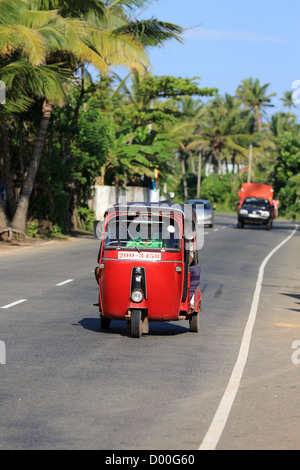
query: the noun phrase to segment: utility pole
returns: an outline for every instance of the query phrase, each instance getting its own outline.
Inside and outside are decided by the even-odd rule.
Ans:
[[[249,157],[248,174],[248,178],[247,182],[250,183],[251,181],[252,164],[252,160],[253,146],[254,145],[250,144],[249,151]]]
[[[201,176],[202,158],[202,152],[200,149],[198,157],[198,167],[197,184],[197,198],[201,197],[200,196],[201,186]]]

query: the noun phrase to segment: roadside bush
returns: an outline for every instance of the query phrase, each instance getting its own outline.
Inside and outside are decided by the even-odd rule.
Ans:
[[[218,175],[212,174],[207,177],[203,179],[201,187],[201,198],[210,200],[214,204],[223,210],[230,211],[235,210],[236,206],[238,186],[235,176],[230,174],[226,175]]]
[[[27,226],[27,236],[31,238],[36,238],[39,230],[39,225],[37,220],[32,220],[34,221],[30,221]]]
[[[83,229],[87,230],[93,230],[93,220],[94,222],[96,216],[95,215],[94,211],[86,207],[79,206],[78,209],[78,215],[82,225],[83,223]]]

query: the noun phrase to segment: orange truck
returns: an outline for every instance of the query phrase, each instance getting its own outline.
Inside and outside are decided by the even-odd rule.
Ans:
[[[238,220],[237,224],[238,228],[243,228],[245,224],[254,225],[265,225],[267,230],[271,229],[276,214],[277,206],[277,201],[274,200],[273,195],[274,191],[272,186],[264,184],[250,183],[243,183],[241,189],[238,193],[239,197],[238,212]]]

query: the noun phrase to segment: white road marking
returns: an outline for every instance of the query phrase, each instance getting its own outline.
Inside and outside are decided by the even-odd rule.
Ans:
[[[8,309],[22,303],[26,302],[29,299],[21,299],[19,300],[18,300],[2,307],[0,308],[3,309]],[[55,285],[59,287],[74,281],[73,279],[69,279]]]
[[[27,301],[29,299],[21,299],[5,306],[1,307],[3,309],[8,309],[12,307]]]
[[[245,366],[247,361],[252,334],[254,325],[256,318],[264,272],[265,267],[272,256],[286,243],[294,236],[298,229],[298,225],[296,224],[295,229],[289,236],[269,253],[260,266],[255,290],[250,312],[244,333],[238,357],[228,384],[212,422],[198,450],[215,450],[221,437],[225,427],[232,407],[239,388]]]
[[[55,285],[59,287],[74,281],[73,279],[69,279],[67,280],[66,280],[60,283],[59,283]]]
[[[216,232],[220,229],[214,229],[214,232]]]

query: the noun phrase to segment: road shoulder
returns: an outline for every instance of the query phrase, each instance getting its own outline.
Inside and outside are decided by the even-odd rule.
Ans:
[[[300,383],[299,379],[300,365],[292,362],[297,352],[293,347],[300,338],[300,232],[298,231],[292,239],[277,252],[269,262],[265,271],[256,323],[254,328],[248,361],[244,373],[240,389],[219,446],[220,449],[246,450],[250,449],[263,450],[273,449],[284,450],[300,450],[299,438],[300,430],[300,404],[299,399]],[[297,357],[300,358],[300,351]]]
[[[35,250],[48,247],[52,245],[60,245],[68,243],[72,243],[80,241],[86,239],[94,239],[93,234],[86,232],[88,233],[81,233],[77,235],[73,236],[68,236],[63,238],[43,239],[39,239],[27,238],[23,241],[1,242],[0,240],[0,257],[3,255],[15,254],[21,252],[31,250]]]

